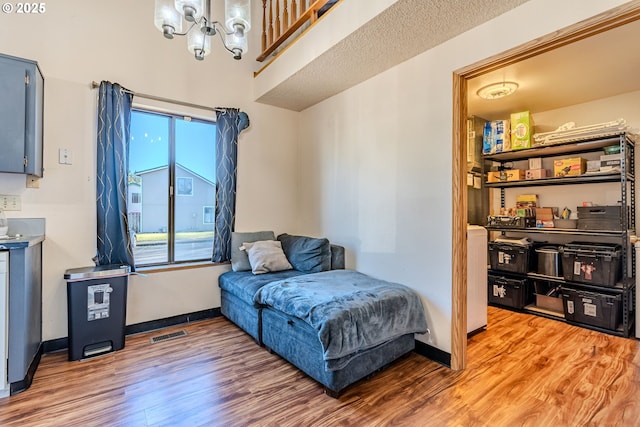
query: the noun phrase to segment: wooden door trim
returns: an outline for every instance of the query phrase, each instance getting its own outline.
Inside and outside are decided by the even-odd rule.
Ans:
[[[458,74],[454,73],[453,78],[453,134],[454,140],[452,153],[453,161],[453,203],[452,210],[453,214],[452,247],[452,275],[453,279],[452,300],[452,340],[451,368],[455,370],[463,370],[466,365],[467,321],[467,238],[467,197],[466,164],[467,154],[466,133],[467,101],[467,79]]]
[[[466,154],[467,80],[563,46],[615,28],[640,19],[640,0],[635,0],[555,32],[538,38],[514,48],[457,70],[453,74],[453,106],[452,205],[452,300],[451,369],[462,370],[466,367],[466,352],[467,336],[466,332],[467,294],[467,268],[466,233],[467,211],[466,176]]]

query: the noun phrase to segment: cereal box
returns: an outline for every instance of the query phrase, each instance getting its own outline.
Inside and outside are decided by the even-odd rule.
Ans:
[[[531,147],[531,136],[533,132],[533,125],[529,111],[523,111],[525,112],[513,113],[511,115],[511,149],[514,150],[526,149]]]

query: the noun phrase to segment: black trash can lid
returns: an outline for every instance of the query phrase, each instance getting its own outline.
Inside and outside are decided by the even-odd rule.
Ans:
[[[95,266],[69,269],[65,271],[64,278],[69,281],[89,280],[97,278],[114,277],[129,275],[131,269],[129,265],[109,264],[111,265]]]

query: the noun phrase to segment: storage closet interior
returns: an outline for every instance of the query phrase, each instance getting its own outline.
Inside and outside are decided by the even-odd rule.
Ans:
[[[637,156],[635,151],[640,129],[640,80],[633,76],[640,63],[640,55],[631,42],[640,36],[640,23],[635,21],[473,78],[468,81],[468,222],[488,229],[487,265],[487,292],[489,304],[546,317],[615,335],[628,337],[636,335],[635,249],[637,200],[636,193]]]

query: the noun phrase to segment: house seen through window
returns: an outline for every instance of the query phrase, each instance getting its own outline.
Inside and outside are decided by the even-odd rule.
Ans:
[[[133,109],[131,117],[131,136],[129,150],[128,199],[127,205],[129,225],[134,243],[134,261],[136,266],[166,264],[211,259],[215,216],[215,122],[180,116]]]

